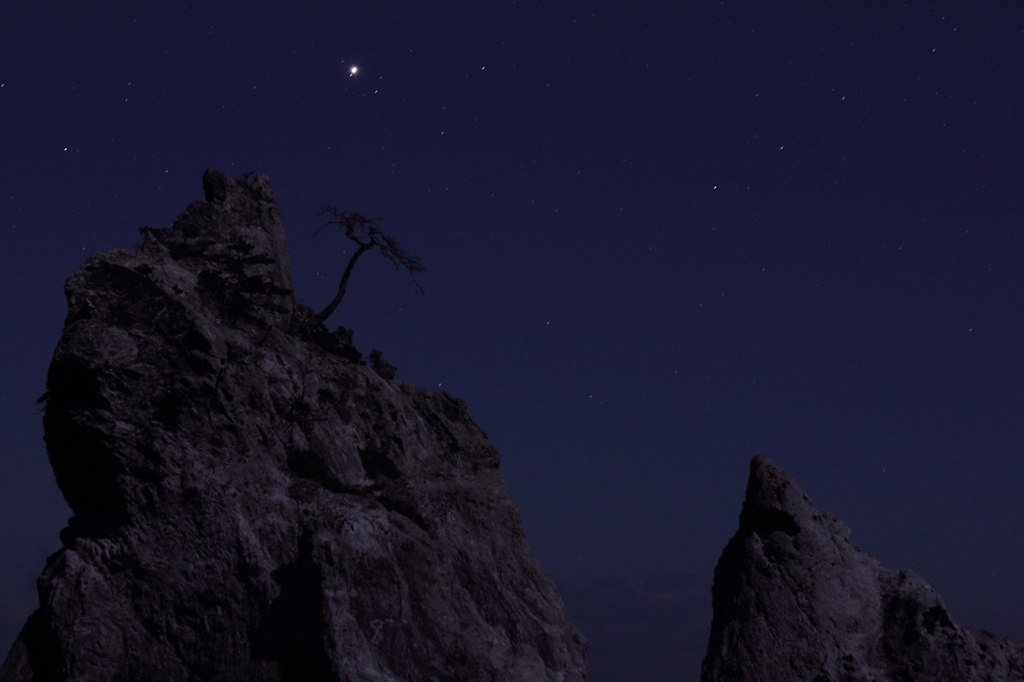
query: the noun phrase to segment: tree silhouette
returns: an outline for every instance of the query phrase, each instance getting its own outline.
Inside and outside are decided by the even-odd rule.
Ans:
[[[409,271],[418,292],[422,295],[424,291],[416,279],[415,274],[426,270],[417,258],[406,253],[394,238],[382,232],[379,225],[382,218],[367,218],[361,214],[350,211],[344,211],[332,206],[327,206],[318,211],[318,216],[331,215],[334,219],[328,221],[316,231],[314,235],[327,226],[334,225],[339,229],[344,228],[346,236],[358,245],[356,252],[351,256],[342,276],[337,293],[329,305],[316,315],[317,322],[324,322],[334,311],[340,303],[345,293],[348,281],[355,263],[363,253],[375,247],[398,269],[403,267]]]

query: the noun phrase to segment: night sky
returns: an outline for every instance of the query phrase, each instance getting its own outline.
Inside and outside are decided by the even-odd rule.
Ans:
[[[179,2],[31,2],[5,5],[0,36],[0,649],[6,650],[36,602],[34,582],[70,514],[46,461],[38,399],[66,311],[62,280],[95,252],[138,245],[140,226],[166,227],[201,191],[203,169],[269,174],[282,211],[298,297],[318,310],[331,299],[352,245],[320,227],[317,210],[326,203],[385,219],[381,226],[427,266],[420,297],[409,277],[372,252],[362,258],[331,324],[353,327],[357,348],[382,349],[402,380],[462,396],[503,455],[503,469],[535,554],[558,585],[574,620],[588,639],[595,682],[696,680],[709,628],[713,565],[736,526],[751,456],[764,453],[791,473],[817,504],[854,528],[851,540],[891,569],[913,568],[936,588],[959,623],[1024,640],[1024,319],[1024,8],[1018,3],[932,3],[598,2]]]

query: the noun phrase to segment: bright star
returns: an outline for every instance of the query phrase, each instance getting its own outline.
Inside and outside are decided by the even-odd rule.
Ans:
[[[359,67],[353,66],[350,68],[350,76],[357,74],[358,68]]]

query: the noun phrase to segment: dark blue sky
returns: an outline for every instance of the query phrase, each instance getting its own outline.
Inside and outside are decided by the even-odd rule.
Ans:
[[[325,233],[312,238],[324,203],[385,218],[384,227],[427,266],[420,298],[406,276],[371,254],[360,262],[332,323],[353,327],[359,349],[381,348],[404,380],[464,397],[503,455],[503,469],[537,556],[556,580],[579,627],[589,637],[596,682],[621,682],[644,666],[645,679],[696,679],[710,621],[710,585],[716,557],[735,530],[750,457],[762,452],[790,471],[818,504],[853,527],[853,541],[891,568],[911,567],[938,589],[958,622],[1024,640],[1024,504],[1019,492],[1024,472],[1024,9],[1005,3],[860,3],[836,8],[815,3],[526,1],[478,2],[179,2],[32,2],[6,8],[0,28],[0,424],[0,648],[6,650],[34,603],[33,583],[69,514],[46,462],[37,399],[65,314],[62,280],[93,252],[137,245],[140,225],[165,226],[201,192],[201,172],[211,166],[237,176],[252,169],[270,175],[282,210],[298,297],[316,308],[330,300],[346,258],[344,241]]]

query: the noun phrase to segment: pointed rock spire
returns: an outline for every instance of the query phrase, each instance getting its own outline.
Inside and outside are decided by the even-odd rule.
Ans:
[[[702,682],[815,682],[1024,680],[1024,645],[955,625],[939,595],[912,570],[889,571],[849,541],[850,528],[829,513],[819,511],[790,475],[763,455],[753,458],[738,530],[726,546],[714,572],[712,632],[702,670]]]

